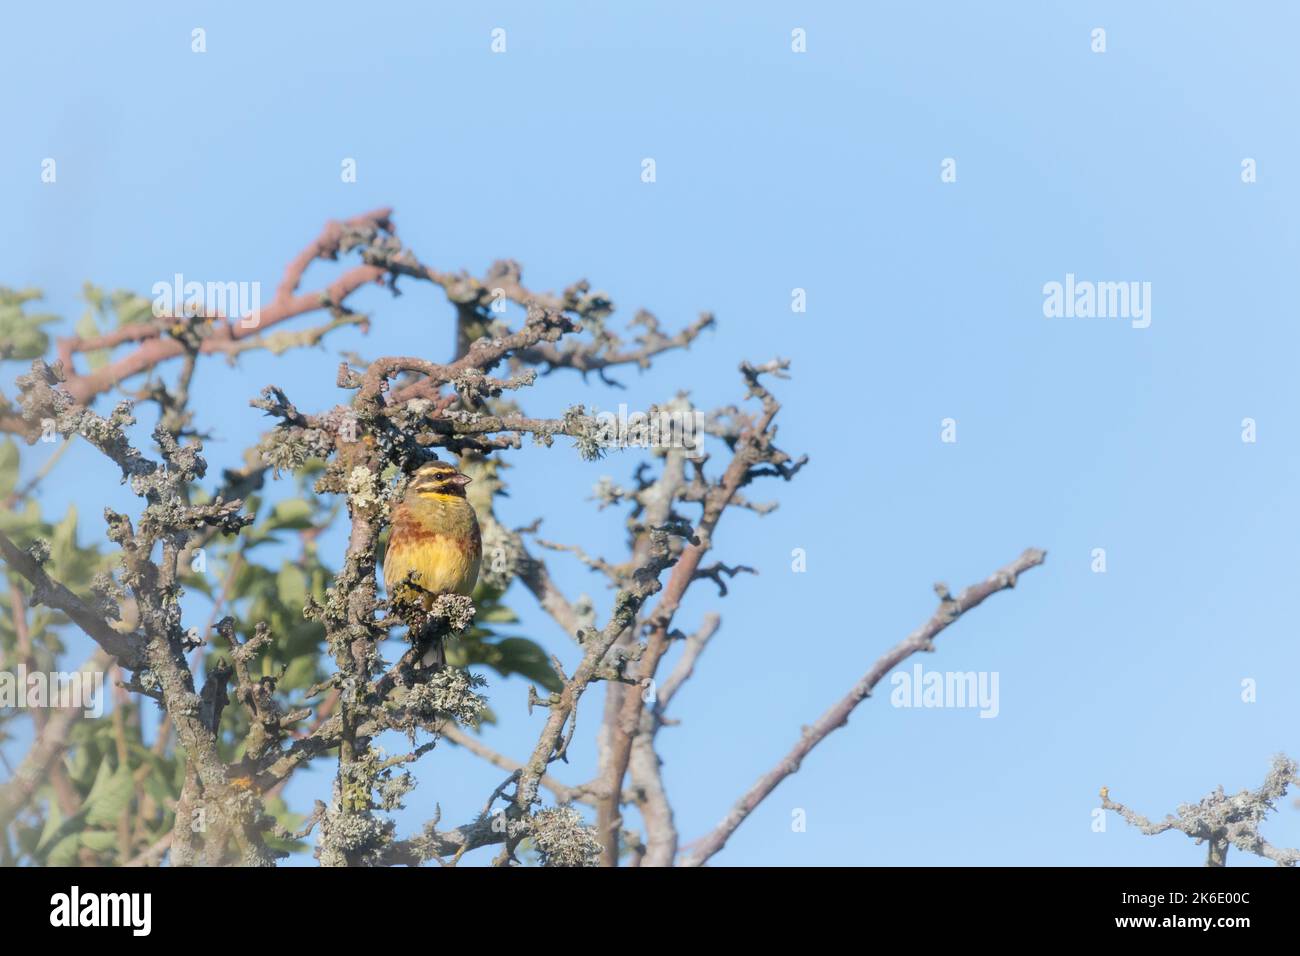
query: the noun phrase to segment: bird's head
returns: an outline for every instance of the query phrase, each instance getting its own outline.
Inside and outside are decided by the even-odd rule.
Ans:
[[[456,467],[448,462],[434,461],[421,466],[413,475],[407,489],[407,493],[424,497],[452,496],[465,497],[464,487],[473,479],[458,471]]]

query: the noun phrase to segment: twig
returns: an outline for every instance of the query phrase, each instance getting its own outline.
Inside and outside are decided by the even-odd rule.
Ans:
[[[914,653],[929,650],[937,635],[970,610],[998,591],[1014,587],[1020,574],[1043,563],[1047,552],[1030,548],[1015,561],[983,581],[967,588],[953,599],[944,587],[936,586],[941,598],[939,608],[927,622],[880,658],[848,694],[826,711],[812,726],[807,728],[797,743],[776,766],[761,777],[737,802],[718,826],[694,845],[680,866],[700,866],[721,850],[729,838],[761,802],[785,779],[797,771],[803,759],[831,732],[847,724],[850,714],[867,697],[878,682],[896,666]]]
[[[1275,808],[1276,802],[1285,797],[1289,786],[1300,785],[1297,762],[1279,753],[1275,758],[1263,784],[1254,791],[1245,790],[1228,797],[1221,786],[1194,805],[1184,804],[1177,807],[1177,816],[1167,815],[1163,821],[1153,822],[1122,804],[1109,799],[1109,790],[1104,786],[1100,792],[1103,808],[1117,813],[1128,823],[1150,836],[1176,829],[1199,843],[1208,844],[1206,865],[1213,867],[1225,866],[1228,847],[1232,846],[1272,861],[1280,866],[1294,866],[1300,862],[1300,850],[1274,848],[1258,831],[1259,825]]]

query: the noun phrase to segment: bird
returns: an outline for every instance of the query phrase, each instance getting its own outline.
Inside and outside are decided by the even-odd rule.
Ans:
[[[475,510],[466,497],[465,486],[473,480],[448,462],[436,460],[425,464],[414,472],[400,501],[393,511],[392,529],[383,563],[383,578],[390,599],[413,571],[412,581],[422,589],[421,604],[426,611],[431,608],[435,596],[447,593],[470,595],[476,586],[482,553],[481,536]],[[442,646],[439,640],[426,656],[424,664],[446,664]]]

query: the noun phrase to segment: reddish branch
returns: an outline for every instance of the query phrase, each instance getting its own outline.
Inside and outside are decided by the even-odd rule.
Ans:
[[[328,223],[322,233],[289,264],[277,290],[276,298],[260,311],[259,322],[247,328],[240,322],[220,321],[201,342],[198,349],[201,354],[229,352],[240,340],[255,336],[289,319],[324,308],[340,306],[350,294],[368,283],[382,281],[387,270],[374,265],[362,265],[350,269],[323,289],[307,293],[295,294],[306,268],[317,259],[331,259],[337,256],[346,227],[371,227],[391,231],[391,209],[383,208],[344,221]],[[160,321],[129,324],[106,334],[86,339],[76,337],[60,339],[56,347],[65,371],[67,391],[83,405],[127,378],[148,370],[168,359],[182,355],[187,348],[179,339],[162,337],[166,329],[177,320],[172,317],[165,317]],[[75,371],[73,356],[77,353],[112,348],[130,342],[143,342],[136,350],[83,375]]]

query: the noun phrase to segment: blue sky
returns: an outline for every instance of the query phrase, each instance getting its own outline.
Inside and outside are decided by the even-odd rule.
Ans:
[[[1155,817],[1212,790],[1258,786],[1275,751],[1300,756],[1300,653],[1290,621],[1300,526],[1294,275],[1297,246],[1295,9],[1282,4],[1109,3],[717,4],[398,4],[371,15],[352,4],[248,4],[24,5],[10,11],[1,41],[0,282],[45,289],[48,306],[76,321],[82,281],[142,291],[175,273],[277,282],[284,264],[329,220],[392,204],[401,236],[429,265],[481,273],[494,258],[517,258],[530,285],[555,289],[586,276],[631,315],[645,306],[674,328],[711,309],[719,327],[614,392],[557,374],[525,398],[532,414],[556,414],[574,402],[643,407],[686,386],[704,407],[739,400],[738,361],[789,357],[794,378],[780,385],[782,446],[813,459],[793,483],[756,488],[782,500],[773,515],[727,514],[716,538],[719,559],[758,567],[721,601],[701,587],[680,612],[685,627],[716,606],[724,623],[659,740],[683,842],[701,835],[875,659],[933,611],[932,581],[964,587],[1036,545],[1049,560],[945,633],[925,669],[998,672],[1001,712],[892,709],[884,693],[867,702],[755,813],[716,860],[726,864],[1199,864],[1203,852],[1178,835],[1145,838],[1110,817],[1105,834],[1091,829],[1098,788]],[[303,409],[334,405],[333,353],[447,355],[452,313],[439,290],[407,282],[401,299],[368,289],[352,300],[376,319],[368,338],[349,330],[328,340],[329,355],[247,355],[238,368],[206,367],[195,384],[197,415],[217,430],[208,461],[229,465],[266,422],[246,401],[274,381]],[[584,464],[573,452],[526,449],[515,458],[507,520],[520,525],[545,515],[547,536],[618,555],[621,521],[584,500],[599,476],[629,477],[632,455]],[[413,830],[441,803],[444,821],[472,817],[502,774],[449,747],[422,760],[419,787],[398,825]],[[1090,280],[1151,282],[1151,324],[1043,317],[1043,285],[1070,274]],[[107,463],[77,447],[43,493],[48,514],[79,501],[88,540],[101,505],[130,506]],[[492,746],[522,757],[542,720],[524,715],[525,684],[494,679]],[[575,650],[523,592],[511,592],[527,632],[572,664]],[[1300,811],[1286,805],[1264,831],[1280,845],[1300,845]],[[555,572],[570,591],[609,597],[585,568],[556,560]],[[588,779],[592,754],[586,746],[561,773],[572,784]],[[296,784],[290,796],[305,808],[327,778],[323,771]],[[578,737],[596,727],[599,697],[585,702]],[[58,160],[58,183],[40,183],[42,158]],[[490,54],[492,28],[507,30],[507,53]],[[807,289],[807,313],[791,313],[792,288]],[[339,181],[344,157],[357,159],[358,182]],[[807,30],[807,53],[790,52],[792,28]],[[192,28],[206,29],[207,53],[190,52]],[[657,182],[640,182],[642,158],[656,159]],[[957,442],[940,442],[942,419],[957,420]],[[792,548],[807,551],[807,572],[790,571]],[[940,182],[941,161],[956,159],[957,182]],[[1257,161],[1258,182],[1241,182],[1242,159]],[[1107,573],[1092,573],[1093,548],[1106,549]],[[1106,53],[1090,50],[1093,28],[1106,29]],[[1241,701],[1242,680],[1257,681],[1257,702]],[[1241,441],[1245,417],[1257,421],[1257,442]],[[791,832],[793,810],[806,811],[807,832]]]

